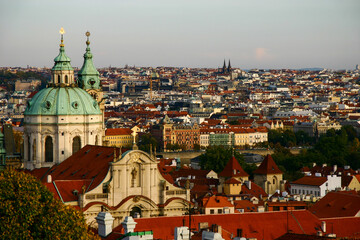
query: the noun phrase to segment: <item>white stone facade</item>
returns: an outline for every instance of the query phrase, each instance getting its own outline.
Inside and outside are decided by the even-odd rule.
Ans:
[[[54,116],[38,115],[36,116],[26,116],[25,119],[26,124],[24,124],[24,168],[32,170],[30,169],[45,167],[50,167],[63,161],[73,154],[73,140],[76,136],[80,138],[80,148],[88,144],[97,145],[102,145],[103,131],[102,115],[62,115]],[[47,137],[51,137],[53,146],[53,162],[46,162],[45,157],[45,140]]]

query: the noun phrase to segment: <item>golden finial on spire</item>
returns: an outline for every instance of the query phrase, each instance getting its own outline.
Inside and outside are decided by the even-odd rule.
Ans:
[[[86,44],[89,45],[90,43],[89,39],[90,33],[88,30],[85,34],[87,37],[87,39]]]
[[[61,35],[61,42],[60,47],[63,47],[64,46],[63,41],[63,34],[65,34],[65,31],[62,26],[59,32]]]

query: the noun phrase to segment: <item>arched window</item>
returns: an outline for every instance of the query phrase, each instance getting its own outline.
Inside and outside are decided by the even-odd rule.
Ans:
[[[57,75],[57,77],[58,81],[56,82],[60,83],[61,82],[61,78],[60,75]]]
[[[53,162],[53,144],[52,137],[48,136],[47,136],[45,140],[45,162]]]
[[[72,148],[73,150],[73,154],[80,150],[81,146],[81,140],[79,136],[77,136],[73,138]]]
[[[32,152],[33,150],[33,156],[32,154],[33,158],[32,158],[35,162],[36,158],[36,139],[33,140]],[[30,160],[30,156],[29,154],[29,158]],[[30,144],[29,147],[30,149]]]
[[[65,83],[68,83],[68,75],[65,75]]]

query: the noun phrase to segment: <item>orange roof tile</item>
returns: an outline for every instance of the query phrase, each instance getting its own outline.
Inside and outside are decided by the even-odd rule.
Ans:
[[[107,136],[120,135],[131,135],[133,131],[129,128],[110,128],[106,129],[105,135]]]
[[[360,195],[350,194],[346,192],[329,192],[313,206],[309,209],[312,213],[321,218],[347,217],[352,217],[357,215],[360,211]]]
[[[278,167],[272,158],[270,154],[268,154],[262,162],[260,166],[254,171],[254,174],[260,174],[264,175],[265,174],[281,174],[283,173]]]
[[[219,173],[219,176],[224,177],[246,177],[250,175],[246,173],[241,166],[234,156],[232,156],[226,165],[221,173]]]
[[[328,178],[324,177],[309,176],[305,176],[291,183],[294,184],[303,185],[320,186],[326,182]]]

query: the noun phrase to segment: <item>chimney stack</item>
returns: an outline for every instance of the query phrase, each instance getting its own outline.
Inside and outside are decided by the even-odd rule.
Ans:
[[[124,229],[125,233],[126,234],[132,232],[134,232],[135,227],[137,223],[134,220],[131,216],[126,216],[124,220],[125,221],[121,223]]]
[[[107,237],[112,231],[112,226],[114,218],[112,216],[109,212],[99,212],[99,213],[95,219],[97,220],[98,226],[98,233],[100,236],[101,237]]]
[[[326,223],[327,222],[323,221],[321,223],[321,228],[324,233],[326,232]]]

